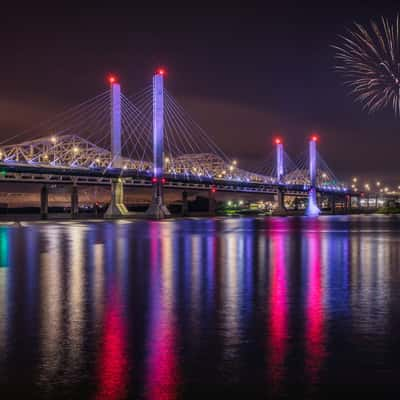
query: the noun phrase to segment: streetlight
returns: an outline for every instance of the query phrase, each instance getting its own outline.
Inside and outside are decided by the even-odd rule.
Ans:
[[[354,178],[352,179],[354,183],[357,183],[358,179],[356,177],[352,177]]]
[[[381,185],[380,181],[377,181],[376,183],[376,187],[377,185],[378,187]]]

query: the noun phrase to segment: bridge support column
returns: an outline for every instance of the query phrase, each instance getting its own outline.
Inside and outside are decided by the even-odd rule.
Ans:
[[[286,211],[285,205],[284,202],[284,194],[282,188],[279,187],[277,190],[277,204],[276,213],[281,214],[285,213]]]
[[[163,79],[165,70],[159,69],[153,78],[153,163],[154,167],[153,176],[153,194],[151,203],[146,213],[149,218],[162,219],[171,215],[164,203],[163,189],[164,177],[164,86]]]
[[[330,197],[330,204],[331,208],[331,212],[334,216],[336,213],[336,195],[334,194],[333,193]]]
[[[351,196],[348,194],[347,193],[344,197],[344,212],[348,214],[351,209]]]
[[[105,218],[110,218],[124,216],[128,214],[128,211],[124,203],[124,198],[123,183],[122,178],[118,178],[117,180],[113,180],[111,186],[111,201],[104,215]]]
[[[72,187],[71,194],[71,216],[73,217],[77,217],[79,213],[79,205],[78,188],[76,184],[75,183]]]
[[[185,191],[183,191],[182,194],[182,216],[187,216],[188,214],[188,193]]]
[[[309,162],[310,184],[310,188],[308,198],[308,204],[306,212],[306,216],[317,216],[320,214],[320,210],[318,206],[317,199],[316,183],[317,161],[317,152],[316,148],[317,136],[313,135],[309,143]]]
[[[48,217],[48,186],[45,184],[44,184],[41,189],[40,198],[40,214],[42,219],[47,219]]]
[[[215,190],[211,189],[209,192],[208,197],[209,201],[208,212],[210,216],[214,216],[216,211],[216,203],[215,194]]]

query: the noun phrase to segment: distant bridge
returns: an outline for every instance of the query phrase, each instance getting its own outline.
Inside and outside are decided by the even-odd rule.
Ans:
[[[228,157],[164,88],[165,71],[160,69],[153,75],[153,84],[132,97],[125,97],[115,76],[110,77],[110,89],[42,123],[37,127],[11,138],[0,145],[0,181],[17,182],[30,182],[42,184],[41,199],[41,211],[43,216],[47,215],[48,201],[48,184],[61,184],[72,185],[71,208],[75,215],[78,211],[78,196],[77,185],[111,185],[111,202],[105,216],[113,217],[127,214],[123,196],[123,186],[153,187],[153,198],[147,214],[153,218],[162,218],[170,214],[165,204],[163,192],[165,188],[180,190],[206,190],[213,201],[216,191],[272,194],[277,196],[278,210],[284,210],[284,195],[308,196],[308,214],[319,214],[318,202],[321,195],[339,197],[347,204],[360,194],[354,193],[338,180],[317,151],[318,136],[312,135],[309,142],[309,150],[294,163],[284,150],[281,138],[276,139],[274,156],[256,171],[248,171],[238,167],[236,160]],[[18,137],[24,137],[24,141],[18,143]]]

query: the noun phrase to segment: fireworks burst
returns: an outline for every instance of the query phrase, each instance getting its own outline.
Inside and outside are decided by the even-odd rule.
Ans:
[[[373,112],[388,107],[393,107],[396,116],[400,116],[400,40],[399,17],[398,14],[394,22],[382,17],[380,23],[372,21],[366,28],[356,22],[354,30],[348,30],[347,35],[340,36],[342,43],[333,47],[336,51],[335,58],[337,62],[335,69],[344,76],[346,85],[350,87],[350,92],[358,102],[362,103],[364,109]]]

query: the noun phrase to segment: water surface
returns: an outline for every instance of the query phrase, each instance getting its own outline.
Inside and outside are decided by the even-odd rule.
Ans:
[[[398,395],[400,343],[400,218],[385,216],[298,218],[280,218],[184,219],[155,222],[143,221],[33,222],[0,226],[0,394],[5,398],[122,399],[127,398],[150,399],[212,398],[225,396],[255,398],[324,398],[335,392],[394,392]]]

